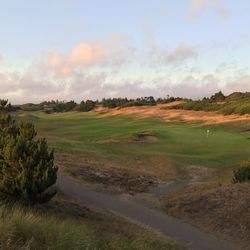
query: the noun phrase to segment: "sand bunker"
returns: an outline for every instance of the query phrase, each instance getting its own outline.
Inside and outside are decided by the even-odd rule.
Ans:
[[[146,131],[142,132],[137,134],[137,141],[146,142],[156,142],[160,140],[154,135],[150,132]]]

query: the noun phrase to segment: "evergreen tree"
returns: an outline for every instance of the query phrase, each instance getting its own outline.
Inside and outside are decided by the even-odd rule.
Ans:
[[[0,191],[1,195],[7,198],[9,197],[13,199],[34,202],[45,202],[54,196],[55,191],[47,191],[48,188],[56,182],[57,174],[57,169],[54,165],[54,152],[48,150],[48,146],[45,139],[36,139],[36,132],[32,123],[24,123],[18,124],[12,119],[8,110],[9,106],[7,101],[3,100],[0,103],[0,137],[1,135],[0,144]]]

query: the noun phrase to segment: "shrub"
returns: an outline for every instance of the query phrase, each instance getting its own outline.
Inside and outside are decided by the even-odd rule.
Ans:
[[[55,192],[50,192],[46,190],[56,182],[57,174],[57,169],[54,165],[54,152],[48,150],[48,146],[45,139],[36,139],[36,132],[32,123],[24,123],[18,124],[14,121],[6,108],[8,105],[8,101],[0,101],[0,133],[1,137],[0,142],[0,194],[5,198],[33,202],[43,202],[47,201],[54,196]]]
[[[250,181],[250,162],[246,163],[241,166],[233,171],[233,181],[234,183],[238,183],[243,182]]]

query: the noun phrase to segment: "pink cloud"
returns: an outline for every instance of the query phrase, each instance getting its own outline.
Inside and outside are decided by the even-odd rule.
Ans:
[[[96,44],[84,43],[80,43],[73,49],[68,59],[70,63],[76,64],[79,63],[88,64],[97,62],[101,60],[105,57],[105,49],[103,46]]]
[[[223,3],[223,0],[189,0],[188,9],[188,14],[193,17],[196,16],[200,15],[205,9],[210,8],[215,9],[221,17],[226,18],[224,17],[228,17],[229,14],[227,9],[226,8]]]
[[[66,76],[70,74],[78,68],[85,68],[91,66],[105,67],[108,66],[120,66],[127,62],[133,54],[134,50],[130,40],[125,36],[118,34],[114,34],[98,41],[82,42],[78,44],[72,49],[68,55],[64,55],[59,53],[55,51],[51,52],[47,55],[47,61],[42,67],[50,68],[55,72],[57,76]]]

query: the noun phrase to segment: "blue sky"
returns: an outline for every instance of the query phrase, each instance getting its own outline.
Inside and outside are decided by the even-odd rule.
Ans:
[[[15,0],[0,1],[0,30],[1,34],[0,51],[0,89],[3,98],[7,98],[16,103],[32,101],[37,102],[47,99],[76,100],[117,96],[125,96],[132,97],[152,94],[156,96],[179,95],[197,98],[209,95],[220,89],[227,93],[234,91],[250,91],[250,32],[248,27],[250,22],[250,0],[182,0],[176,1],[164,0],[127,0],[122,1],[108,0],[104,1],[71,0],[35,1],[27,0],[19,1]]]

